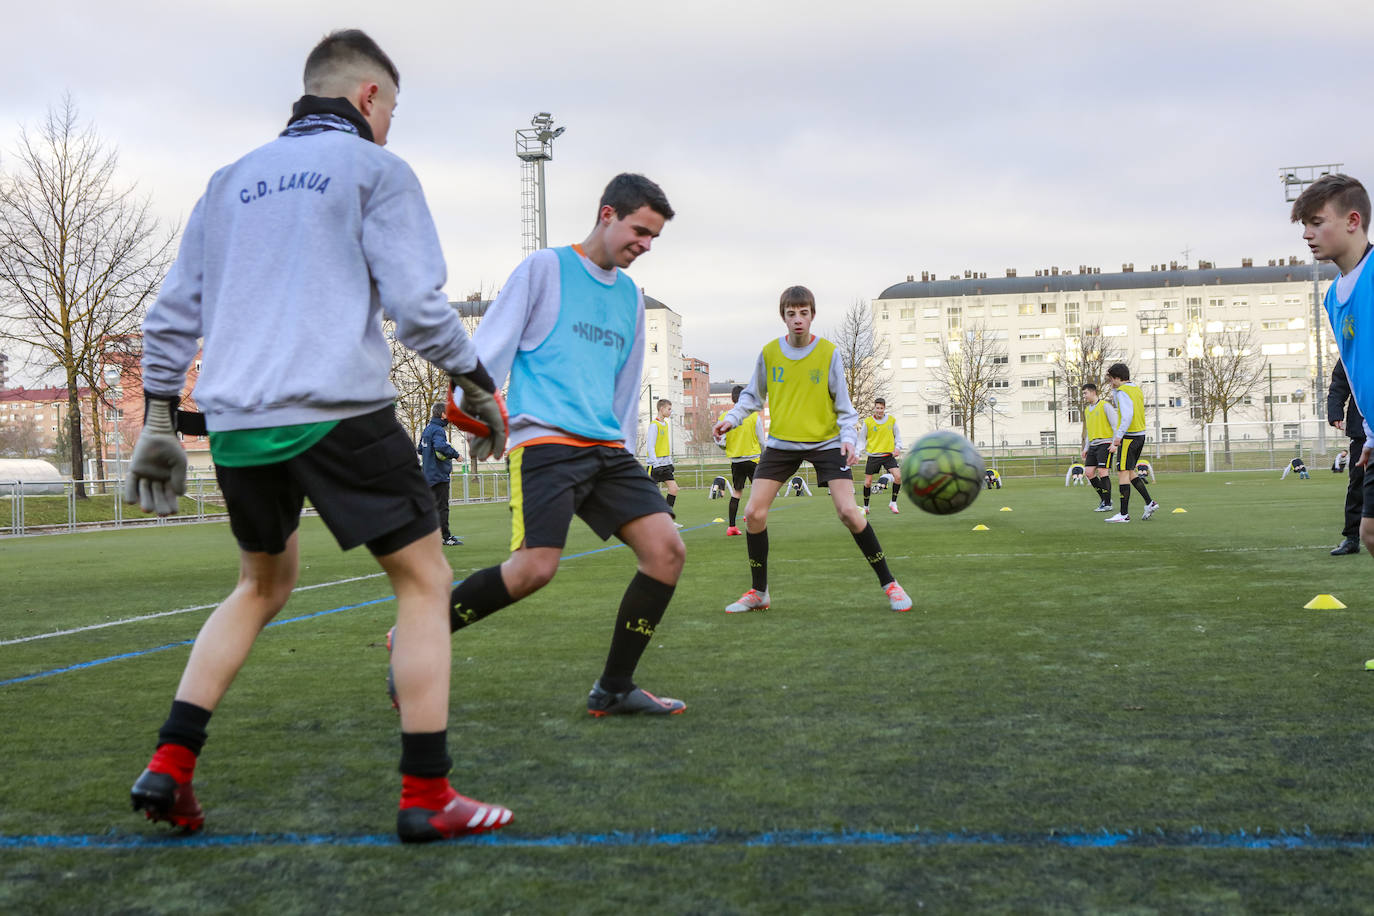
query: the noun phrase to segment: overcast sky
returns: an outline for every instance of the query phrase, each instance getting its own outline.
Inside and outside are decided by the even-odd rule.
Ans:
[[[642,287],[682,315],[685,352],[711,362],[713,379],[744,378],[765,339],[782,332],[775,305],[782,288],[799,282],[815,290],[822,332],[855,300],[870,300],[909,274],[1093,266],[1207,259],[1224,266],[1307,252],[1287,218],[1279,166],[1340,162],[1350,174],[1374,181],[1374,119],[1369,118],[1374,5],[1365,0],[1122,4],[1097,2],[863,3],[698,0],[691,4],[359,2],[340,0],[165,2],[80,0],[7,9],[0,134],[5,166],[20,124],[34,125],[65,90],[119,153],[122,171],[169,221],[184,221],[211,172],[276,134],[299,95],[303,58],[322,34],[334,28],[363,27],[389,52],[401,70],[402,92],[388,147],[411,163],[424,185],[447,256],[451,298],[498,289],[521,257],[520,165],[514,154],[514,131],[545,110],[566,128],[547,167],[549,243],[579,242],[590,228],[604,182],[619,171],[640,171],[662,184],[679,215],[630,273]]]

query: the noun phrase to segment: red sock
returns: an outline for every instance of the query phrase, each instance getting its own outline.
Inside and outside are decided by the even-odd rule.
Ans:
[[[435,811],[442,810],[457,794],[446,777],[428,778],[402,774],[403,782],[399,807],[403,809],[418,807]]]
[[[170,775],[180,784],[190,783],[197,760],[196,754],[184,746],[170,743],[159,746],[148,766],[151,771]]]

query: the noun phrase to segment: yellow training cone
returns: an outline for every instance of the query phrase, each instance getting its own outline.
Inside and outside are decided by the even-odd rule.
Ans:
[[[982,524],[980,524],[975,526],[972,530],[975,531],[985,531],[990,530],[988,527]]]
[[[998,511],[1005,512],[1009,512],[1013,511],[1011,507],[1007,507],[1005,506]]]
[[[1304,606],[1305,609],[1343,609],[1347,606],[1333,596],[1329,594],[1319,594]]]
[[[1171,514],[1186,514],[1186,510],[1180,507],[1174,509]]]
[[[720,517],[716,517],[718,518],[713,519],[713,523],[724,523],[725,519]]]

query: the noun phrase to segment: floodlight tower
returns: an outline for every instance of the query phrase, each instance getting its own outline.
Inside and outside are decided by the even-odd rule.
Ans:
[[[522,218],[523,256],[527,256],[534,251],[547,247],[544,162],[552,160],[552,141],[564,132],[564,127],[553,128],[554,119],[549,112],[538,112],[531,118],[531,128],[518,129],[515,133],[517,158],[522,161]]]
[[[1137,312],[1141,332],[1151,334],[1154,369],[1154,401],[1155,439],[1154,458],[1159,461],[1161,443],[1160,415],[1162,405],[1159,400],[1158,359],[1159,335],[1169,326],[1170,322],[1162,310],[1148,309]]]
[[[1324,372],[1322,332],[1324,323],[1321,317],[1321,300],[1319,282],[1319,263],[1314,255],[1312,265],[1313,291],[1313,336],[1316,352],[1313,406],[1315,419],[1324,419],[1324,404],[1314,395],[1318,391],[1324,390],[1330,383]],[[1280,178],[1285,190],[1285,200],[1290,203],[1296,200],[1305,188],[1324,176],[1339,172],[1344,164],[1332,164],[1286,167],[1280,169]],[[1318,450],[1325,452],[1326,423],[1318,423]]]

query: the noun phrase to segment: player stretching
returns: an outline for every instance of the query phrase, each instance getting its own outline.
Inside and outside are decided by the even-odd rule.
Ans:
[[[1084,446],[1082,452],[1085,469],[1085,475],[1098,495],[1099,503],[1094,512],[1111,512],[1112,504],[1108,471],[1109,449],[1112,443],[1113,429],[1117,419],[1116,412],[1110,401],[1099,398],[1098,387],[1093,383],[1086,383],[1080,387],[1084,403]]]
[[[1129,368],[1123,363],[1117,362],[1107,369],[1107,381],[1113,387],[1115,407],[1118,416],[1108,450],[1110,454],[1115,454],[1118,473],[1120,508],[1117,514],[1105,520],[1110,523],[1126,523],[1130,521],[1129,509],[1130,491],[1133,485],[1145,501],[1143,520],[1149,520],[1159,507],[1151,498],[1144,479],[1135,470],[1144,445],[1146,425],[1143,394],[1138,386],[1130,382]]]
[[[1364,444],[1356,464],[1364,469],[1362,518],[1359,527],[1360,539],[1374,557],[1374,475],[1369,466],[1374,445],[1369,418],[1374,400],[1374,353],[1370,335],[1374,322],[1374,272],[1369,265],[1370,242],[1367,235],[1372,205],[1367,191],[1359,181],[1343,173],[1323,176],[1304,190],[1292,206],[1291,218],[1303,225],[1303,236],[1316,259],[1333,261],[1341,274],[1329,288],[1323,301],[1337,342],[1353,398],[1364,417]],[[1374,667],[1374,658],[1365,667]]]
[[[649,423],[645,440],[645,453],[649,460],[651,482],[657,485],[666,485],[667,491],[666,502],[670,510],[674,507],[679,488],[675,478],[675,470],[671,445],[671,422],[672,406],[670,400],[660,398],[657,402],[657,416]]]
[[[892,477],[891,496],[888,510],[894,514],[899,514],[898,497],[901,481],[899,467],[899,461],[902,444],[900,433],[893,416],[886,414],[885,398],[877,397],[874,402],[872,416],[863,418],[862,425],[866,434],[866,449],[868,456],[866,460],[863,490],[863,513],[866,517],[869,513],[872,479],[876,472],[885,469]]]
[[[872,568],[894,611],[909,611],[913,603],[892,576],[875,532],[855,502],[851,465],[855,455],[857,416],[848,396],[840,355],[834,343],[809,333],[815,314],[815,298],[807,288],[795,285],[783,291],[778,308],[788,334],[763,346],[754,375],[734,407],[712,429],[717,438],[740,424],[749,413],[762,409],[766,400],[771,403],[770,428],[746,510],[746,540],[753,586],[725,610],[731,614],[770,607],[767,568],[768,546],[767,522],[769,510],[781,487],[805,461],[812,463],[818,483],[827,484],[836,511]]]
[[[591,715],[681,713],[683,701],[655,696],[637,687],[633,677],[640,658],[665,613],[684,565],[685,549],[664,499],[629,449],[636,437],[644,345],[644,307],[641,289],[622,271],[649,249],[674,212],[659,185],[640,175],[620,174],[605,187],[591,234],[579,245],[539,250],[518,265],[475,333],[476,348],[496,380],[509,379],[511,514],[511,555],[504,563],[472,573],[452,591],[451,624],[457,631],[543,588],[555,575],[574,513],[604,540],[615,535],[635,552],[638,568],[621,600],[603,673],[592,687],[586,705]]]
[[[305,92],[281,136],[214,174],[188,220],[177,259],[143,325],[146,422],[131,459],[127,498],[160,515],[173,514],[185,485],[186,457],[173,428],[179,394],[203,336],[203,367],[195,389],[240,557],[238,586],[208,618],[195,641],[151,762],[130,790],[134,809],[188,830],[200,829],[204,817],[191,783],[210,717],[246,659],[258,634],[286,603],[297,581],[299,516],[306,495],[345,551],[364,543],[385,570],[396,595],[399,650],[392,659],[396,689],[402,702],[399,835],[404,842],[423,842],[505,826],[511,812],[463,797],[450,787],[447,742],[450,654],[445,637],[445,605],[452,572],[442,553],[435,507],[408,436],[395,417],[383,312],[395,321],[397,338],[452,375],[467,409],[493,428],[484,448],[500,450],[504,432],[494,385],[443,292],[445,264],[419,182],[405,162],[384,150],[400,81],[394,64],[366,34],[353,30],[331,33],[310,53],[304,69]]]
[[[753,482],[765,435],[761,414],[755,412],[747,415],[718,442],[724,447],[731,466],[731,498],[729,502],[729,522],[726,532],[726,536],[738,536],[742,534],[736,523],[738,510],[745,482]],[[731,391],[732,402],[737,404],[743,387],[736,384]],[[728,409],[720,414],[718,421],[724,420],[728,414]]]

